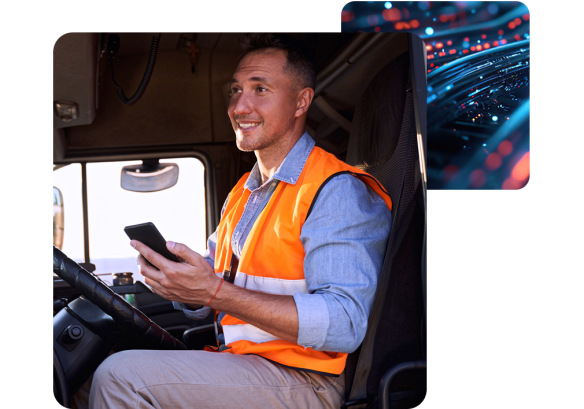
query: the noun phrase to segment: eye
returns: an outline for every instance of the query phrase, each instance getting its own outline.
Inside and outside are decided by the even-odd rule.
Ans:
[[[260,92],[266,92],[267,90],[266,88],[259,86],[258,85],[257,91]]]
[[[232,95],[236,93],[240,92],[240,89],[236,87],[232,87],[231,89],[231,93]]]

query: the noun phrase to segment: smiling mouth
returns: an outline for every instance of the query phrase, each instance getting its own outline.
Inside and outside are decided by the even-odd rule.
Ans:
[[[244,131],[251,130],[257,128],[261,123],[262,122],[243,123],[237,122],[238,126],[238,128]]]

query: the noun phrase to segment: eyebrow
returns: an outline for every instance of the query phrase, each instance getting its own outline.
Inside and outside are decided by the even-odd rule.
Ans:
[[[249,80],[252,81],[260,82],[269,83],[269,81],[268,79],[264,77],[260,77],[254,76],[255,77],[250,77]],[[240,82],[237,79],[233,78],[232,77],[231,84]]]

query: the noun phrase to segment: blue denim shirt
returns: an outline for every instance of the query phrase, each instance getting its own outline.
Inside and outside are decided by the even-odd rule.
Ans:
[[[365,335],[369,313],[372,305],[391,226],[391,213],[380,196],[357,178],[349,174],[334,177],[323,187],[311,212],[303,226],[300,238],[305,252],[304,271],[308,294],[296,293],[294,297],[298,313],[299,326],[297,344],[317,350],[340,352],[352,352],[359,346]],[[234,253],[239,258],[246,239],[253,224],[269,200],[279,182],[295,184],[315,143],[305,132],[288,154],[274,175],[263,184],[257,162],[244,185],[251,193],[242,216],[234,231],[231,242]],[[188,318],[202,319],[209,313],[210,307],[192,311],[182,303],[174,302],[175,308],[183,310]],[[208,238],[208,248],[203,257],[214,267],[216,232]]]

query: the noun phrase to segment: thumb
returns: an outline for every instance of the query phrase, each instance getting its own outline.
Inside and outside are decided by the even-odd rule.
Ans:
[[[187,246],[183,244],[170,241],[169,240],[166,244],[169,251],[190,263],[195,261],[198,255],[199,254],[192,250]]]

